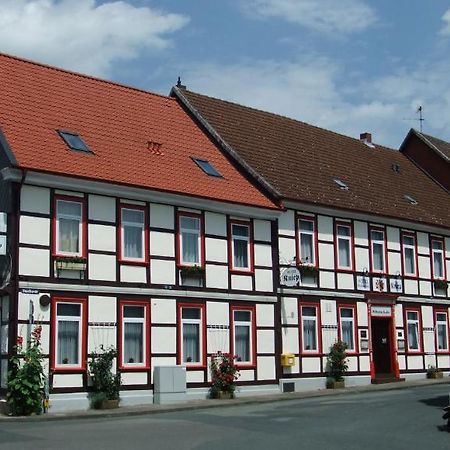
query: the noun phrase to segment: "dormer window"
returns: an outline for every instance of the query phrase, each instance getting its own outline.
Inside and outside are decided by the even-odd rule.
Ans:
[[[405,200],[406,200],[412,205],[416,205],[418,204],[417,200],[412,197],[413,196],[408,195],[404,195]]]
[[[70,149],[89,153],[93,153],[92,152],[87,145],[80,136],[79,134],[63,131],[58,130],[58,133]]]
[[[193,160],[207,175],[215,177],[222,177],[222,176],[210,162],[206,160],[197,158],[192,158]]]
[[[340,189],[344,190],[348,190],[349,189],[346,183],[339,179],[335,178],[333,181],[338,185]]]

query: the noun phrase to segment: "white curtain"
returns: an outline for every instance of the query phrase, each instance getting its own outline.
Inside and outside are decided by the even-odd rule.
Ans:
[[[373,268],[378,271],[383,271],[384,269],[384,257],[383,250],[384,252],[383,246],[382,244],[374,243],[373,246]]]
[[[405,248],[405,271],[406,273],[411,274],[415,273],[415,271],[414,250],[411,248]]]
[[[408,343],[409,349],[411,349],[415,350],[419,349],[418,338],[418,324],[415,322],[409,322],[408,325]]]
[[[442,253],[436,252],[434,252],[433,257],[433,261],[434,277],[437,278],[443,278],[444,273],[443,270],[443,264]]]
[[[142,231],[144,227],[144,211],[127,209],[122,209],[122,223],[124,239],[124,257],[130,258],[141,259],[143,256],[143,235]]]
[[[448,343],[447,328],[446,324],[442,323],[437,324],[438,342],[438,349],[441,350],[447,350],[448,348]]]
[[[79,364],[79,321],[60,320],[58,323],[58,347],[57,364],[73,364],[71,365]]]
[[[200,329],[199,324],[183,323],[183,362],[200,362]]]
[[[188,232],[184,231],[182,234],[182,261],[189,263],[199,263],[199,255],[198,234],[196,233]]]
[[[317,350],[317,346],[316,344],[317,340],[316,331],[316,324],[315,320],[307,319],[303,319],[303,332],[304,350]]]
[[[250,355],[250,326],[245,326],[235,325],[235,347],[234,352],[237,357],[239,361],[247,362],[251,360]]]
[[[125,322],[124,327],[124,354],[123,361],[125,364],[130,363],[143,363],[143,324],[139,322]]]
[[[243,268],[249,268],[248,259],[248,245],[247,240],[238,239],[234,239],[233,246],[234,244],[234,267]]]
[[[339,239],[338,241],[339,253],[339,263],[341,267],[349,267],[351,266],[350,255],[350,243],[348,240],[344,239]]]
[[[348,320],[344,320],[346,321],[342,321],[342,339],[347,345],[348,349],[352,350],[354,349],[353,332],[353,322]]]
[[[300,249],[302,262],[312,264],[314,264],[313,251],[313,236],[309,234],[306,234],[302,233],[301,236],[301,240]]]

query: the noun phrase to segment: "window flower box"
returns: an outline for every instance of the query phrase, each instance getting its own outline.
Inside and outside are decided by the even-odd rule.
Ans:
[[[436,279],[438,280],[434,280],[434,286],[435,290],[444,291],[445,293],[448,287],[448,283],[446,280]]]
[[[55,263],[56,270],[66,270],[81,271],[85,271],[87,266],[87,262],[85,258],[73,257],[67,258],[56,258]]]

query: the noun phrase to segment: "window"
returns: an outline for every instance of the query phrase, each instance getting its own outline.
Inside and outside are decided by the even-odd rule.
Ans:
[[[347,270],[353,270],[353,257],[352,226],[348,223],[336,222],[335,226],[336,242],[337,268]]]
[[[416,352],[420,351],[421,342],[420,338],[419,315],[419,310],[406,310],[407,333],[407,337],[408,351]]]
[[[139,262],[143,262],[144,263],[148,261],[148,247],[147,224],[147,209],[143,207],[131,205],[120,205],[120,261]]]
[[[85,256],[85,217],[84,198],[55,196],[55,237],[54,254],[61,256]]]
[[[319,308],[315,305],[311,305],[303,304],[300,306],[301,328],[301,340],[302,342],[301,347],[303,353],[317,353],[320,351],[319,346],[319,324],[320,320],[319,313]]]
[[[68,147],[73,150],[76,150],[85,152],[92,153],[88,146],[86,144],[78,134],[74,133],[66,132],[62,131],[58,131],[58,133],[65,142]]]
[[[193,160],[207,175],[215,177],[222,177],[222,176],[209,161],[201,159],[193,158]]]
[[[120,315],[121,319],[120,328],[120,334],[119,359],[121,368],[133,369],[148,368],[149,334],[150,330],[149,321],[149,304],[144,302],[134,301],[120,301]]]
[[[232,307],[231,313],[232,315],[232,352],[236,357],[237,365],[254,365],[255,361],[254,350],[255,350],[254,325],[255,308]]]
[[[355,307],[349,306],[347,307],[339,307],[339,314],[340,324],[339,329],[340,335],[340,339],[347,344],[347,352],[356,352],[356,342],[355,335],[356,337],[355,328],[356,324],[355,317],[356,316]]]
[[[309,264],[317,266],[316,249],[316,226],[314,218],[300,218],[298,222],[299,232],[298,231],[299,237],[299,245],[298,252],[300,261],[299,262],[303,264]]]
[[[442,239],[431,238],[432,263],[432,273],[433,279],[445,279],[444,253],[444,244]]]
[[[179,363],[184,364],[187,366],[197,366],[202,367],[206,366],[206,344],[204,335],[205,329],[204,323],[205,317],[205,310],[204,305],[199,305],[186,304],[182,305],[179,305],[179,317],[181,317],[181,321],[180,325],[181,330],[180,337]]]
[[[435,324],[436,342],[436,346],[437,352],[449,352],[449,336],[448,315],[448,311],[435,311]]]
[[[417,262],[416,241],[415,234],[403,232],[402,235],[402,247],[403,269],[404,275],[409,276],[417,276]]]
[[[179,264],[182,266],[203,266],[203,261],[202,222],[200,215],[183,213],[179,215]]]
[[[85,331],[85,300],[79,299],[69,299],[61,298],[55,300],[52,306],[52,320],[53,328],[52,337],[54,352],[52,365],[54,370],[84,370],[86,366]]]
[[[231,267],[233,270],[244,271],[249,271],[253,270],[252,251],[251,227],[249,223],[241,222],[231,222]]]
[[[387,273],[386,260],[386,251],[385,230],[378,228],[371,228],[370,231],[371,255],[371,271],[379,273]]]
[[[336,178],[336,179],[332,180],[339,186],[340,189],[344,190],[348,190],[348,185],[344,182],[341,180]]]

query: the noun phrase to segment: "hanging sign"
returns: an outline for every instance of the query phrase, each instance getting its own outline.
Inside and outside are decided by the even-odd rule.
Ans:
[[[300,281],[300,272],[297,268],[293,267],[289,267],[282,272],[281,277],[281,284],[286,285],[284,286],[292,287],[297,286]]]
[[[358,290],[369,291],[370,289],[370,280],[368,276],[357,276],[357,288]]]
[[[371,308],[371,316],[374,317],[391,317],[392,311],[390,306],[378,306],[372,305]]]

